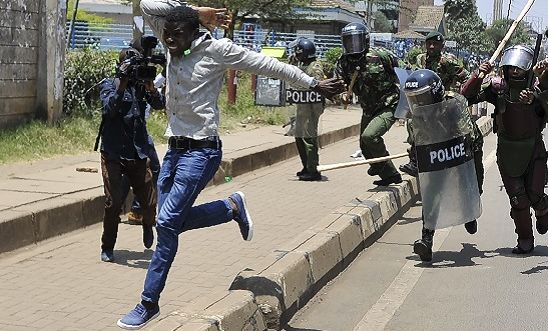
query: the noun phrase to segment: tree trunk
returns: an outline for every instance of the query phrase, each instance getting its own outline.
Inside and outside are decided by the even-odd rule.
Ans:
[[[133,0],[132,3],[133,25],[133,41],[140,41],[140,40],[143,35],[144,27],[144,22],[143,22],[141,27],[137,26],[137,24],[135,20],[135,17],[141,17],[141,22],[142,20],[142,13],[140,7],[140,0]]]

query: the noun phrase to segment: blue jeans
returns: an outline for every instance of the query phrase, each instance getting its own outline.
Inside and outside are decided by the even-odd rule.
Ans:
[[[169,149],[164,158],[158,180],[158,211],[156,228],[157,234],[157,245],[148,269],[141,299],[150,302],[158,302],[166,281],[168,273],[178,248],[178,235],[189,230],[213,226],[231,221],[234,217],[228,199],[214,201],[196,206],[193,205],[198,195],[213,177],[221,162],[222,154],[221,149],[203,148],[186,150]]]

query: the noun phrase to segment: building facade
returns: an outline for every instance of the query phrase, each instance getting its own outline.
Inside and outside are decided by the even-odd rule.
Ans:
[[[398,15],[398,32],[407,30],[409,29],[409,25],[413,22],[416,17],[419,6],[434,6],[434,0],[401,0],[397,2],[399,2],[400,8]]]

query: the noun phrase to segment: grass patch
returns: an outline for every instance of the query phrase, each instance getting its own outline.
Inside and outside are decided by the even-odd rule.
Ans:
[[[0,132],[0,164],[22,161],[31,161],[49,158],[60,155],[74,155],[92,151],[100,122],[100,110],[82,109],[68,115],[56,125],[49,125],[41,121],[35,120],[12,129],[5,129]],[[251,89],[250,75],[240,73],[237,98],[237,103],[230,106],[226,103],[226,87],[223,91],[219,100],[219,104],[221,111],[221,134],[231,133],[266,125],[281,125],[287,121],[294,107],[256,107]],[[167,124],[167,119],[164,111],[157,111],[152,113],[147,122],[148,131],[153,137],[156,144],[167,143],[164,134]]]

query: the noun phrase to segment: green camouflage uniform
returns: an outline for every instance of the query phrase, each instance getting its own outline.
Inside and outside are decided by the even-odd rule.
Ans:
[[[317,167],[319,163],[319,156],[318,129],[319,119],[324,111],[325,106],[325,102],[320,103],[302,104],[297,104],[295,123],[295,138],[296,144],[303,167],[309,173],[313,173],[317,172]],[[325,80],[325,75],[321,61],[315,61],[305,66],[298,67],[310,76],[318,80]]]
[[[417,56],[416,65],[416,69],[428,69],[436,72],[443,82],[445,90],[459,93],[461,85],[469,79],[470,73],[458,61],[458,59],[452,54],[443,52],[441,55],[429,57],[426,53],[422,53]]]
[[[394,114],[399,98],[398,79],[394,71],[394,67],[403,67],[403,63],[391,52],[383,48],[371,47],[368,52],[357,61],[353,61],[347,56],[343,55],[339,60],[336,67],[335,76],[344,80],[346,84],[350,85],[353,74],[357,69],[359,74],[352,91],[358,98],[363,111],[361,122],[360,148],[366,159],[380,157],[389,155],[382,137],[395,122]],[[391,160],[373,165],[370,173],[376,173],[383,179],[391,177],[399,174]]]

